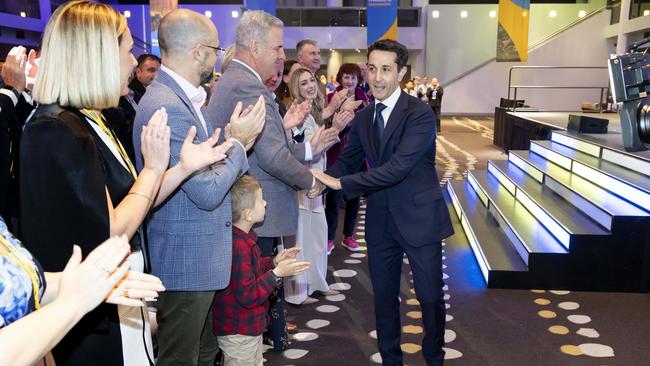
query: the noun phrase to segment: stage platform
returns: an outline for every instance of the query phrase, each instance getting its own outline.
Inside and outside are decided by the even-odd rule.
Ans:
[[[543,112],[521,111],[513,112],[506,108],[497,107],[495,110],[494,144],[507,151],[512,150],[524,150],[530,148],[530,140],[545,140],[550,138],[552,131],[566,131],[570,114],[575,115],[606,119],[609,121],[608,130],[609,134],[616,134],[620,139],[620,119],[618,113],[594,113],[572,112]]]
[[[560,288],[574,290],[648,292],[650,288],[650,151],[628,152],[623,147],[618,114],[597,114],[610,120],[609,134],[584,134],[566,130],[569,113],[527,112],[511,112],[497,107],[503,119],[498,133],[495,117],[495,145],[499,133],[503,147],[508,153],[508,160],[489,160],[487,170],[468,170],[467,180],[451,182],[446,187],[488,287],[507,288]]]

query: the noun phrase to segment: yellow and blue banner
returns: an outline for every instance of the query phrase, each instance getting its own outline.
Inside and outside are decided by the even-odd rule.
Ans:
[[[368,0],[367,15],[367,44],[370,45],[374,42],[383,39],[389,39],[397,41],[397,0]]]
[[[527,61],[528,51],[528,39],[530,11],[530,0],[499,0],[498,34],[497,35],[497,54],[496,58],[497,62]]]

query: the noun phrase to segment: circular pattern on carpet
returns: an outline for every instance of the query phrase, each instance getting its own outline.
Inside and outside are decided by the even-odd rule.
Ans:
[[[340,308],[336,306],[332,305],[321,305],[316,308],[317,311],[324,313],[332,313],[337,311],[341,309]]]
[[[376,330],[374,330],[368,333],[368,334],[371,338],[376,339],[377,339],[377,334]]]
[[[334,295],[330,295],[325,297],[325,299],[329,301],[336,302],[342,301],[346,299],[346,296],[343,294],[338,294]]]
[[[448,329],[445,329],[444,338],[445,343],[449,343],[453,342],[456,338],[457,337],[456,333],[452,330]]]
[[[342,270],[337,270],[332,273],[335,277],[341,277],[346,278],[353,277],[357,275],[357,272],[353,270],[349,269],[340,269]]]
[[[374,353],[370,358],[372,362],[380,364],[383,362],[381,357],[380,353]]]
[[[581,306],[576,302],[563,302],[559,304],[558,303],[558,307],[564,310],[575,310],[579,308]]]
[[[358,264],[362,263],[362,261],[357,259],[348,259],[344,260],[344,263],[349,264]]]
[[[284,357],[292,360],[301,358],[308,354],[309,352],[308,350],[300,349],[289,349],[283,352]]]
[[[455,318],[452,315],[446,314],[446,322],[452,321]]]
[[[549,327],[548,330],[551,333],[561,335],[565,335],[569,333],[569,329],[567,327],[560,325],[556,325]]]
[[[306,341],[311,341],[319,338],[318,334],[311,332],[300,332],[292,335],[293,339],[301,342]]]
[[[420,305],[419,301],[416,299],[407,299],[406,302],[406,304],[416,306],[416,305]]]
[[[577,346],[573,345],[564,345],[560,347],[561,352],[568,355],[574,356],[578,356],[583,354],[582,350]]]
[[[552,302],[550,300],[542,298],[538,298],[534,300],[534,303],[538,305],[548,305]]]
[[[445,347],[443,347],[443,349],[445,352],[445,359],[456,359],[462,357],[463,355],[460,351],[453,349]]]
[[[585,324],[590,322],[591,320],[591,318],[589,316],[585,315],[570,315],[566,317],[569,321],[575,324]]]
[[[421,326],[413,325],[407,325],[402,327],[402,331],[403,333],[414,334],[420,334],[423,332],[423,328]]]
[[[598,332],[595,329],[591,328],[580,328],[576,333],[579,335],[590,338],[597,338],[600,336]]]
[[[562,290],[552,290],[550,291],[552,294],[559,295],[566,295],[570,293],[570,291]]]
[[[543,310],[538,312],[538,315],[543,318],[548,319],[554,318],[558,315],[555,312],[547,310]]]
[[[351,256],[349,257],[353,258],[357,258],[357,259],[361,258],[365,258],[366,256],[366,254],[362,253],[353,253],[349,255]]]
[[[306,324],[307,327],[313,329],[319,329],[327,326],[331,324],[330,321],[321,319],[311,319],[313,320],[309,320]]]
[[[404,353],[413,354],[419,352],[422,348],[420,345],[412,343],[403,343],[402,345],[401,343],[401,348]]]
[[[330,284],[329,287],[332,290],[343,291],[351,289],[351,285],[348,283],[342,282],[338,282],[336,283]]]
[[[605,345],[593,343],[588,343],[584,344],[581,344],[577,347],[586,355],[593,357],[599,357],[597,358],[606,357],[614,357],[614,351],[612,347]]]
[[[421,319],[422,317],[422,312],[420,311],[411,311],[406,313],[406,316],[412,319]]]

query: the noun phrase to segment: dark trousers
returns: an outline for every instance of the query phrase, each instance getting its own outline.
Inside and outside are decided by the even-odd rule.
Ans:
[[[339,207],[343,199],[343,195],[341,191],[337,191],[331,190],[326,195],[326,201],[325,212],[328,228],[328,240],[333,240],[336,238],[336,234],[338,223]],[[353,235],[354,227],[356,223],[356,218],[359,210],[360,202],[359,196],[345,201],[345,208],[343,234],[344,238]]]
[[[158,298],[156,319],[158,324],[157,340],[159,349],[156,366],[174,365],[201,366],[213,366],[218,349],[217,341],[212,331],[212,318],[210,310],[215,291],[189,292],[173,292],[161,292]]]
[[[433,106],[431,107],[436,117],[436,129],[438,133],[441,132],[441,107],[439,106]]]
[[[269,299],[269,309],[270,323],[266,334],[273,341],[274,351],[281,351],[287,348],[289,344],[289,340],[286,328],[286,322],[284,310],[284,289],[283,285],[278,287],[274,293]],[[258,241],[257,243],[261,250],[262,257],[268,257],[277,255],[278,250],[277,248],[280,238],[270,237],[258,237]]]
[[[422,352],[428,366],[444,364],[444,350],[445,308],[443,294],[441,243],[437,242],[421,247],[410,246],[400,234],[394,221],[388,213],[382,241],[378,243],[369,242],[368,249],[369,266],[374,295],[375,314],[378,343],[384,366],[403,365],[403,357],[400,345],[401,327],[398,295],[399,295],[404,252],[408,257],[413,275],[416,297],[420,304],[422,312],[422,321],[425,333],[422,343]]]

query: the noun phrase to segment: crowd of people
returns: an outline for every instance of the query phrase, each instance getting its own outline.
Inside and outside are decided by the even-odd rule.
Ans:
[[[436,117],[436,129],[438,134],[441,134],[441,109],[444,90],[442,86],[438,82],[438,78],[432,78],[430,83],[428,77],[424,76],[424,77],[415,76],[413,79],[407,80],[402,91],[412,96],[420,99],[431,107]]]
[[[283,48],[283,21],[263,11],[245,11],[236,29],[236,44],[223,49],[214,23],[203,15],[184,8],[172,11],[160,20],[158,35],[161,55],[132,56],[133,40],[124,16],[108,5],[84,0],[75,0],[60,5],[48,21],[39,52],[14,46],[1,69],[0,112],[2,146],[0,188],[0,364],[115,365],[212,365],[219,356],[225,365],[262,365],[262,342],[279,351],[289,347],[289,333],[297,327],[285,321],[285,301],[298,306],[318,302],[321,296],[337,294],[327,284],[327,259],[335,246],[339,209],[345,202],[341,246],[352,252],[362,250],[352,235],[362,193],[368,200],[367,238],[380,351],[385,365],[402,365],[399,343],[399,277],[403,254],[410,257],[425,329],[423,353],[428,364],[442,365],[444,320],[440,240],[453,232],[435,170],[435,138],[442,88],[435,84],[413,98],[400,89],[409,53],[396,41],[380,40],[368,48],[368,64],[344,63],[330,81],[320,79],[321,57],[317,41],[306,39],[296,44],[297,60],[287,60]],[[213,72],[221,56],[221,74]]]

